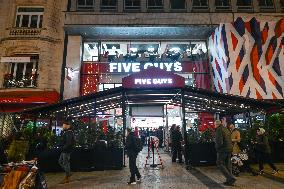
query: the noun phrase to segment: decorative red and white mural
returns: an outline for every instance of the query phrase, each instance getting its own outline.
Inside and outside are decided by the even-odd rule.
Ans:
[[[284,18],[274,22],[259,22],[254,18],[245,21],[241,18],[237,18],[235,22],[222,24],[214,31],[209,39],[210,61],[213,71],[213,77],[215,89],[219,92],[226,93],[259,99],[284,99]]]

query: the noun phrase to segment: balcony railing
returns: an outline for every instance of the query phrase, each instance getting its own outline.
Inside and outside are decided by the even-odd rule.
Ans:
[[[33,88],[37,87],[37,82],[38,74],[26,75],[24,75],[20,80],[19,78],[14,76],[11,74],[7,74],[4,76],[4,80],[3,87],[6,88]]]
[[[13,36],[37,36],[41,34],[42,28],[11,28],[10,31],[10,35]]]

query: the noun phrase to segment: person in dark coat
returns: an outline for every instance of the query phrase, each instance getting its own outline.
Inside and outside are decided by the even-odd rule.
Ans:
[[[220,120],[216,120],[215,123],[216,132],[215,141],[215,146],[217,153],[217,158],[216,162],[217,166],[226,178],[226,180],[223,185],[227,185],[231,186],[234,185],[234,184],[236,180],[232,174],[232,167],[231,156],[233,148],[231,138],[231,134],[227,127],[222,125]]]
[[[126,147],[128,158],[129,156],[129,166],[131,175],[130,180],[130,181],[126,183],[131,184],[136,184],[135,176],[137,176],[137,182],[140,182],[141,180],[141,174],[140,174],[136,164],[136,159],[138,154],[137,150],[136,141],[134,134],[134,132],[132,132],[130,128],[127,128],[127,134],[125,147]]]
[[[271,150],[267,136],[265,135],[265,131],[263,128],[259,128],[258,130],[257,128],[257,137],[255,142],[255,149],[259,165],[259,174],[263,174],[264,173],[263,168],[263,164],[266,163],[273,169],[272,174],[275,174],[279,172],[279,171],[276,167],[272,162],[271,155]]]
[[[182,153],[181,155],[182,148],[182,144],[183,138],[181,133],[180,128],[178,125],[175,130],[172,131],[172,152],[173,150],[172,158],[172,162],[176,162],[176,159],[178,155],[179,163],[183,163],[182,158]]]
[[[61,184],[69,183],[70,181],[71,174],[70,165],[70,156],[73,150],[75,143],[74,134],[68,121],[65,121],[63,124],[63,129],[61,149],[61,152],[59,160],[59,165],[64,169],[65,173],[65,177]]]
[[[159,148],[162,148],[163,140],[163,129],[164,128],[160,127],[159,128],[156,133],[157,133],[157,137],[159,140]]]

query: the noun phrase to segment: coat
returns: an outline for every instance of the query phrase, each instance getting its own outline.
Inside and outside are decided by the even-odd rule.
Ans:
[[[256,142],[257,141],[255,148],[256,151],[259,152],[266,153],[270,154],[271,152],[271,150],[268,139],[266,135],[258,135],[257,138]]]
[[[73,131],[70,129],[66,129],[68,130],[63,130],[62,141],[62,153],[71,153],[73,150],[75,143],[75,139]]]
[[[228,128],[225,127],[221,125],[216,128],[215,145],[216,151],[219,153],[232,153],[233,147],[232,148],[231,134]]]
[[[231,136],[233,148],[232,154],[239,154],[241,151],[239,145],[239,144],[241,140],[240,132],[236,129],[234,129],[231,134]]]

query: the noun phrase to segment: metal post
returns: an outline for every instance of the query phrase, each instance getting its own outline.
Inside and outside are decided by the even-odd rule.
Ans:
[[[122,93],[122,110],[123,126],[123,144],[125,147],[125,139],[126,123],[126,95],[124,90]],[[125,152],[124,155],[123,166],[125,166]]]
[[[188,144],[186,128],[186,117],[185,117],[186,115],[185,104],[184,89],[182,89],[181,94],[181,98],[182,114],[182,126],[184,142],[185,142],[184,148],[184,152],[185,164],[187,168],[187,169],[191,167],[189,163],[190,163],[189,161],[187,151],[188,153],[188,146],[189,148]]]
[[[165,119],[166,118],[165,122],[166,120],[165,129],[165,138],[167,141],[166,146],[166,150],[168,153],[169,149],[169,136],[170,138],[169,134],[168,119],[168,114],[167,107],[168,107],[166,103],[166,112],[165,110],[166,114],[165,117],[166,115]]]

